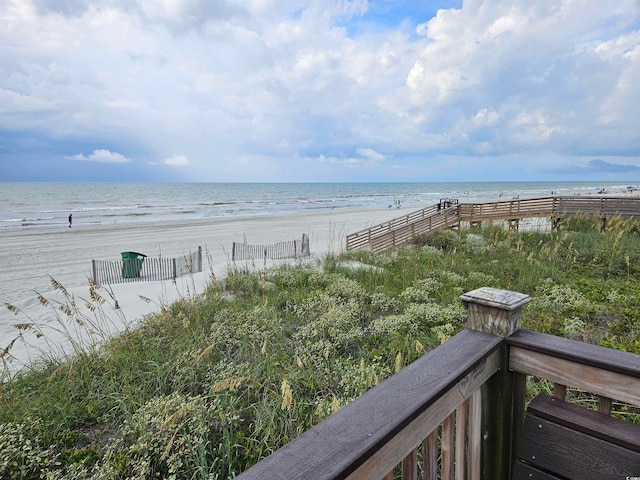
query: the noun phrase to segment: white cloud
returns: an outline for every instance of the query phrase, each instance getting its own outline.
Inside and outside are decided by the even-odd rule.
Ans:
[[[371,148],[362,148],[362,147],[355,150],[356,155],[348,157],[342,157],[321,155],[315,160],[319,163],[343,165],[349,168],[368,168],[377,166],[386,160],[386,156]]]
[[[378,152],[371,148],[359,148],[355,151],[359,156],[371,162],[381,162],[385,160],[386,156]]]
[[[71,156],[65,156],[65,158],[80,161],[103,163],[113,163],[117,164],[126,163],[130,163],[131,160],[120,154],[104,149],[97,149],[87,156],[82,153]]]
[[[165,165],[170,166],[185,166],[189,164],[189,160],[188,159],[185,155],[174,155],[172,156],[164,159],[162,163]]]
[[[368,16],[380,0],[139,0],[104,4],[95,0],[56,2],[52,0],[8,0],[0,3],[0,65],[0,135],[8,152],[19,149],[18,141],[7,143],[3,138],[46,138],[54,151],[58,140],[67,152],[74,141],[81,145],[108,145],[116,151],[136,151],[149,158],[163,159],[164,152],[183,152],[163,160],[164,165],[183,166],[198,180],[220,180],[220,172],[235,175],[229,159],[247,158],[255,172],[302,180],[358,179],[359,171],[375,172],[385,180],[388,160],[406,166],[407,180],[415,173],[442,167],[426,165],[446,155],[530,155],[512,162],[527,162],[531,156],[640,156],[637,116],[640,104],[640,15],[636,0],[560,0],[553,2],[515,2],[508,0],[466,0],[459,9],[443,8],[432,18],[420,18],[409,1],[402,23]],[[75,156],[77,160],[96,161],[100,151]],[[311,159],[304,169],[295,167],[298,159]]]
[[[485,108],[477,112],[472,121],[478,125],[486,125],[491,126],[496,124],[500,118],[500,114],[495,111],[490,111]]]

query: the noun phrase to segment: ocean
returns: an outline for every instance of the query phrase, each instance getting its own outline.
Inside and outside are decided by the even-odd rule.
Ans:
[[[421,208],[438,202],[440,198],[454,198],[462,202],[478,202],[518,198],[532,198],[552,195],[570,195],[594,193],[603,188],[610,192],[624,192],[628,185],[620,182],[477,182],[473,183],[0,183],[0,234],[7,231],[48,229],[66,226],[69,214],[73,214],[73,225],[86,227],[127,223],[200,219],[234,216],[277,214],[363,208],[385,208],[396,205]]]

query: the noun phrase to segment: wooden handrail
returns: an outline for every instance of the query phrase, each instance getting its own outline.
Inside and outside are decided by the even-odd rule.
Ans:
[[[508,343],[511,348],[537,352],[547,355],[580,363],[586,365],[640,379],[640,363],[636,354],[612,349],[542,333],[537,332],[526,329],[520,329],[508,338]],[[637,387],[640,388],[640,381]]]
[[[474,330],[465,330],[383,382],[237,477],[242,480],[283,479],[311,479],[324,480],[344,478],[382,478],[414,451],[445,420],[500,368],[502,338]]]
[[[522,329],[508,338],[509,352],[509,368],[518,373],[544,378],[564,387],[572,387],[606,398],[612,398],[631,405],[640,406],[640,356],[634,354]],[[555,395],[563,395],[564,388],[559,388]]]

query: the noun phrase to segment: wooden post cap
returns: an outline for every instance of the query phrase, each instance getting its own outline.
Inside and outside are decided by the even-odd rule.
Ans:
[[[467,312],[467,320],[466,327],[472,329],[503,336],[508,336],[520,328],[521,307],[531,301],[531,296],[521,293],[487,287],[483,287],[464,294],[460,297]]]
[[[461,295],[460,299],[465,303],[475,303],[509,311],[517,309],[531,301],[531,297],[526,294],[507,290],[503,290],[489,287],[483,287]]]

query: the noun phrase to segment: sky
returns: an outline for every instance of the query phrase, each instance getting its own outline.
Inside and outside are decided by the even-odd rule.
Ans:
[[[640,181],[640,0],[368,0],[0,0],[0,181],[304,182],[451,181]]]

